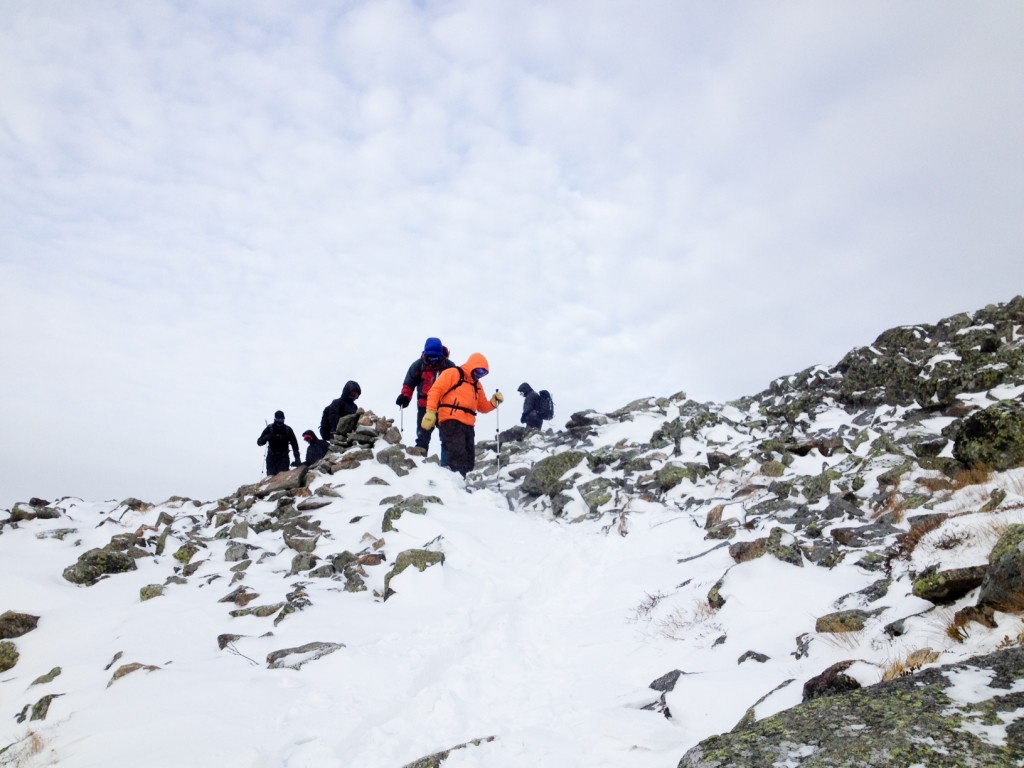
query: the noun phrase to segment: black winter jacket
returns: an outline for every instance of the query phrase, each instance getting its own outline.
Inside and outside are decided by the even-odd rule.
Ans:
[[[357,412],[358,408],[352,395],[361,392],[359,385],[353,381],[349,381],[345,384],[341,397],[331,402],[323,411],[320,428],[320,433],[322,438],[329,441],[334,433],[340,418]]]
[[[262,446],[269,443],[269,452],[276,454],[287,454],[290,445],[296,461],[298,461],[299,453],[298,442],[294,432],[291,427],[285,424],[274,423],[267,426],[257,440],[257,445]]]

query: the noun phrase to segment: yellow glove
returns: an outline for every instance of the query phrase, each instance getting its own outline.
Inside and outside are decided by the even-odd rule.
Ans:
[[[491,404],[496,407],[503,402],[504,398],[500,392],[495,392],[490,399]]]
[[[437,412],[434,410],[427,410],[421,422],[421,428],[426,431],[429,431],[433,429],[437,421]]]

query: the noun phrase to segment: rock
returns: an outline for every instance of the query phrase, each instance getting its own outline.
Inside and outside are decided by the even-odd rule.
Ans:
[[[539,461],[523,481],[522,488],[526,494],[536,497],[546,495],[553,499],[561,492],[571,487],[571,481],[565,481],[561,478],[587,458],[587,454],[581,451],[568,451],[559,454],[553,455]]]
[[[407,498],[398,497],[399,500],[394,503],[386,510],[382,523],[382,532],[389,532],[395,530],[393,523],[400,518],[404,513],[408,512],[424,516],[427,512],[426,503],[443,505],[443,501],[437,496],[427,496],[420,494],[415,494]]]
[[[306,664],[321,658],[345,647],[345,644],[328,642],[311,642],[302,646],[274,651],[267,655],[268,668],[273,669],[285,668],[298,670]]]
[[[666,692],[673,691],[678,680],[684,673],[680,670],[676,669],[660,677],[647,686],[655,691]]]
[[[121,666],[116,670],[107,685],[107,688],[111,687],[115,682],[126,676],[139,670],[152,671],[156,671],[162,669],[158,666],[152,665],[147,665],[139,663],[130,663]]]
[[[738,542],[729,546],[729,554],[736,563],[743,563],[760,557],[764,554],[767,542],[767,538],[760,538],[756,540],[745,542]]]
[[[990,554],[988,567],[985,571],[978,600],[978,606],[985,606],[995,610],[1010,613],[1024,613],[1024,525],[1018,524],[1009,527],[1002,535]]]
[[[953,456],[965,466],[978,467],[991,471],[1003,471],[1024,465],[1024,404],[1005,400],[964,418],[950,430],[955,434]]]
[[[30,687],[38,685],[44,685],[50,683],[62,674],[62,667],[54,667],[50,672],[37,678],[31,683]]]
[[[389,585],[392,579],[396,577],[411,566],[416,567],[421,572],[434,565],[444,563],[445,559],[444,553],[421,549],[411,549],[399,553],[391,570],[386,574],[384,582],[385,593],[387,594],[390,589]]]
[[[92,586],[107,575],[126,572],[136,570],[135,559],[129,553],[114,551],[107,548],[101,549],[92,549],[80,556],[76,564],[65,569],[63,573],[63,578],[68,581],[79,585]]]
[[[0,673],[6,672],[16,665],[20,657],[20,655],[15,644],[8,641],[0,641]]]
[[[0,640],[20,637],[36,629],[39,617],[11,611],[8,611],[0,615]]]
[[[982,584],[988,565],[981,565],[924,574],[913,582],[913,595],[937,604],[946,604],[954,602]]]
[[[810,679],[804,684],[802,701],[806,702],[820,697],[844,694],[862,687],[858,681],[844,673],[854,663],[852,660],[836,663],[820,674]]]
[[[711,471],[715,471],[724,466],[731,466],[733,459],[729,454],[720,451],[706,452],[706,458],[709,470]]]
[[[1024,703],[1024,693],[1011,693],[1011,687],[1024,679],[1024,648],[1017,647],[949,666],[934,668],[835,696],[821,696],[757,722],[746,722],[728,734],[710,737],[688,751],[678,763],[678,768],[763,768],[767,766],[787,766],[791,768],[909,768],[950,768],[954,767],[1017,768],[1024,750],[1024,729],[1012,724],[1007,728],[1005,745],[991,735],[990,724],[1011,722]],[[959,679],[986,680],[968,702],[956,689]]]
[[[416,462],[409,458],[400,446],[395,445],[387,448],[379,452],[376,456],[378,462],[389,467],[399,476],[409,475],[409,471],[416,467]]]
[[[833,612],[817,619],[814,631],[820,633],[828,633],[835,634],[860,631],[864,629],[867,621],[882,612],[883,608],[872,611],[856,609]]]
[[[496,737],[490,736],[484,738],[476,739],[463,743],[442,751],[426,756],[404,766],[401,768],[439,768],[449,757],[452,752],[469,748],[470,747],[478,747],[485,743],[489,743],[494,741]]]
[[[165,589],[163,585],[152,584],[140,588],[140,602],[144,602],[163,595]]]

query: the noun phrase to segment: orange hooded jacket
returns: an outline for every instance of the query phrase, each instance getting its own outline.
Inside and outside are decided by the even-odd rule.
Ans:
[[[473,382],[472,371],[480,367],[489,370],[489,363],[481,353],[473,353],[462,366],[446,369],[439,374],[427,395],[426,410],[436,410],[440,424],[452,419],[474,427],[477,413],[486,413],[495,410],[479,382]],[[460,371],[463,379],[460,385]]]

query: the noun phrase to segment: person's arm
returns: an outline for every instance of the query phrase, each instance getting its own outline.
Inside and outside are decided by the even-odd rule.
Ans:
[[[268,440],[270,429],[269,425],[265,427],[265,428],[257,440],[257,445],[262,446],[266,444]]]

